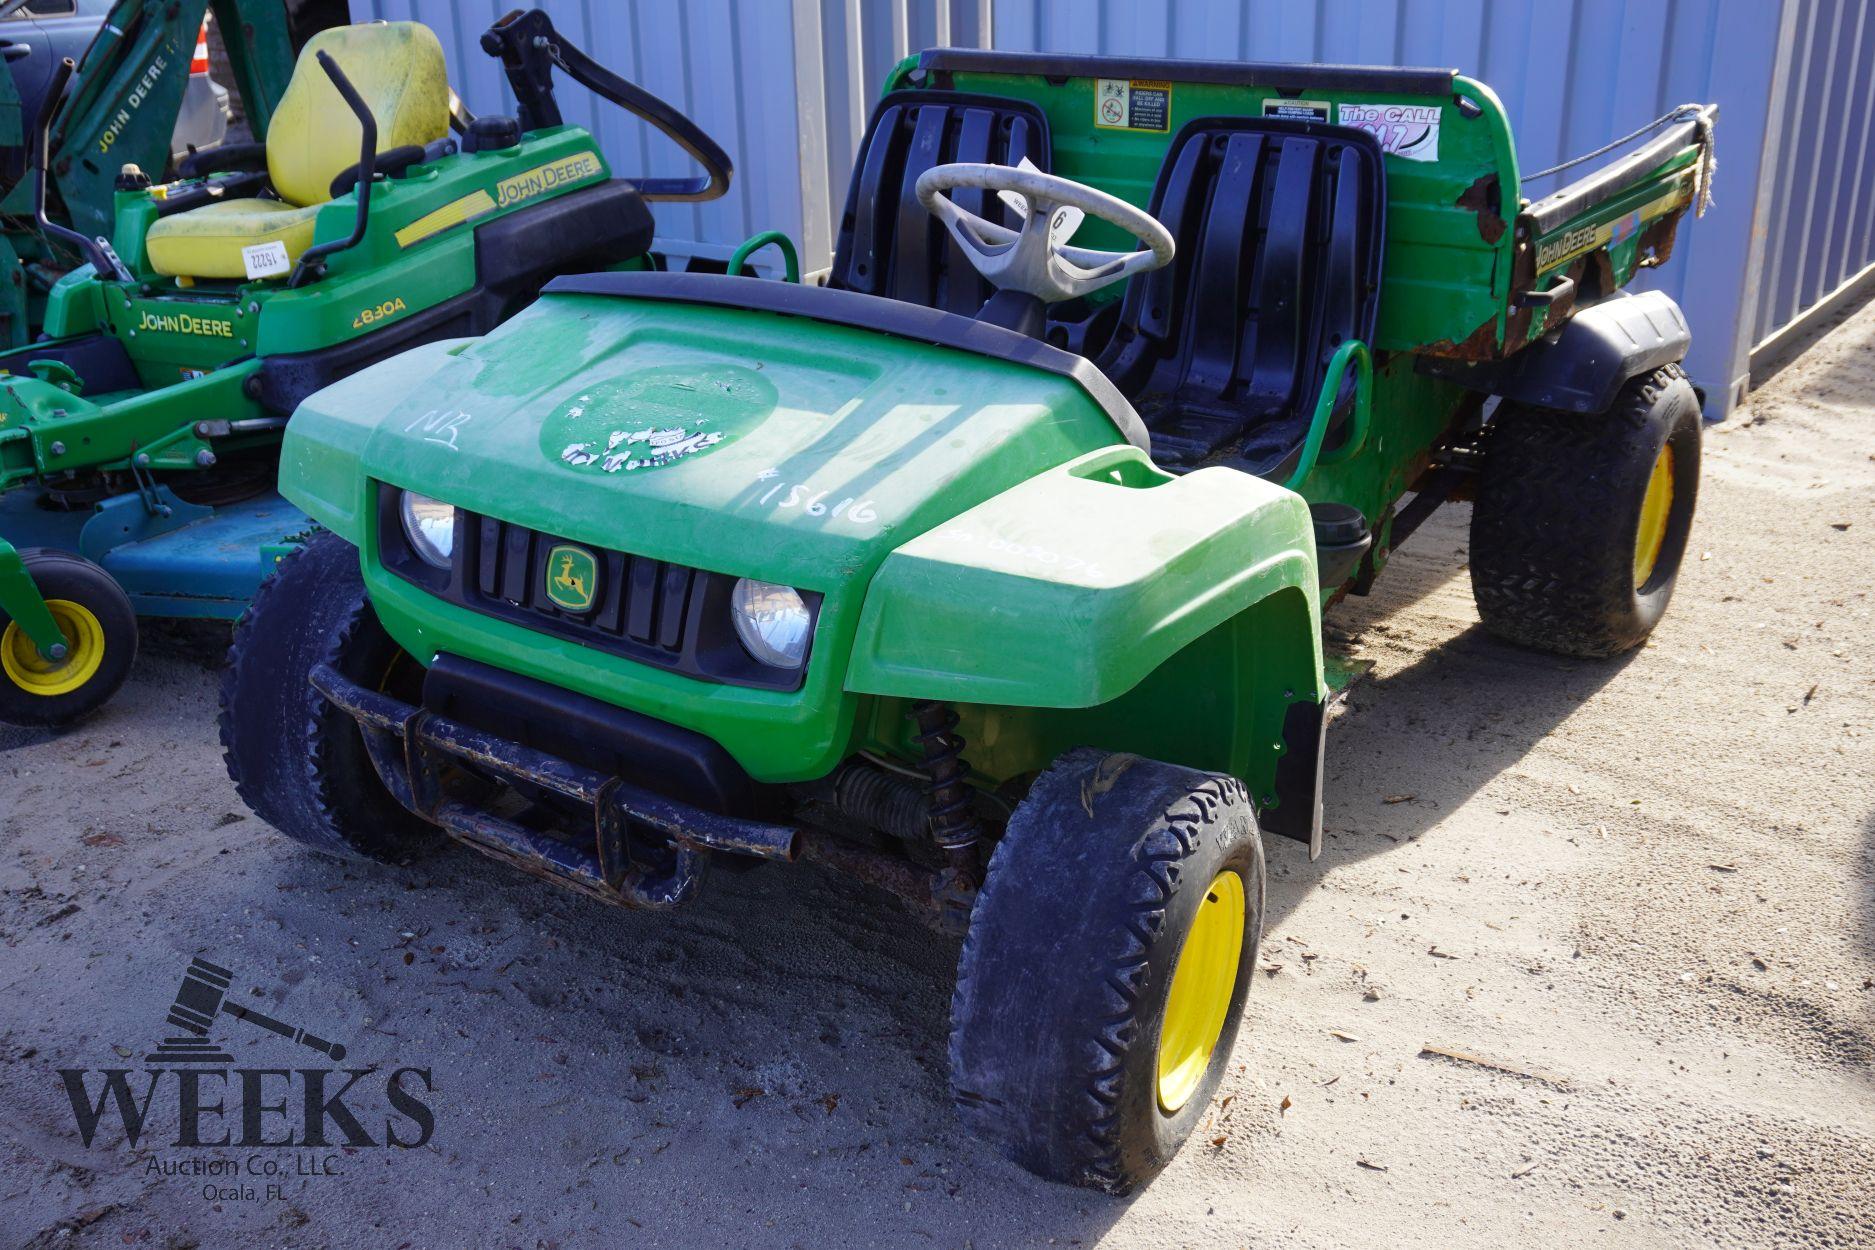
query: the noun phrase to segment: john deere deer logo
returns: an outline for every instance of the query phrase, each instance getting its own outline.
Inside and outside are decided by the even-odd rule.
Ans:
[[[550,550],[547,563],[546,593],[552,603],[569,612],[584,612],[591,608],[596,595],[597,569],[595,557],[586,549],[568,545],[558,545]]]

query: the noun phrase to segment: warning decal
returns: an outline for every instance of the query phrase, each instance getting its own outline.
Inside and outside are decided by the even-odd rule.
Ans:
[[[1263,102],[1262,115],[1266,117],[1325,123],[1331,120],[1330,102],[1299,99],[1271,98]]]
[[[1142,130],[1162,133],[1169,130],[1172,84],[1168,81],[1150,80],[1097,79],[1094,124],[1101,128]]]
[[[1417,162],[1437,162],[1442,105],[1349,104],[1339,105],[1339,123],[1372,133],[1386,154]]]

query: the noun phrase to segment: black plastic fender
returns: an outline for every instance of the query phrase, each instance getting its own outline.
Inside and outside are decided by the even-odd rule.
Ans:
[[[1421,356],[1419,371],[1528,406],[1582,413],[1607,411],[1625,382],[1685,357],[1691,338],[1686,318],[1674,300],[1660,291],[1622,293],[1578,309],[1560,329],[1500,361],[1469,362]]]

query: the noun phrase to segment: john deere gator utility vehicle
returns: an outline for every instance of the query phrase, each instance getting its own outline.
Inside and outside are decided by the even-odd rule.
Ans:
[[[543,12],[513,12],[486,32],[483,49],[502,60],[521,115],[470,117],[449,91],[440,42],[425,26],[404,22],[330,28],[309,40],[260,144],[215,152],[210,173],[155,186],[133,165],[118,177],[113,236],[90,238],[44,217],[44,135],[72,64],[65,62],[40,116],[39,225],[89,258],[50,292],[45,339],[0,357],[0,537],[21,551],[28,573],[55,562],[73,597],[38,605],[17,576],[0,608],[0,720],[54,724],[86,713],[111,695],[136,647],[134,614],[235,618],[270,566],[313,523],[273,491],[282,428],[306,394],[415,345],[487,332],[532,300],[551,275],[646,262],[654,228],[647,201],[712,199],[727,190],[731,162],[692,122],[559,39]],[[562,122],[551,83],[555,67],[669,136],[705,167],[701,176],[613,180],[589,132]],[[469,415],[444,405],[410,418],[409,436],[445,452],[461,438]]]
[[[950,1036],[955,1101],[969,1125],[1039,1175],[1121,1191],[1153,1175],[1205,1112],[1244,1012],[1264,914],[1264,832],[1320,850],[1325,713],[1338,683],[1320,642],[1323,604],[1368,582],[1437,503],[1477,484],[1472,569],[1485,621],[1513,639],[1578,655],[1638,644],[1670,596],[1692,512],[1701,430],[1697,399],[1678,369],[1688,330],[1670,299],[1619,290],[1638,269],[1666,258],[1678,219],[1703,188],[1711,110],[1689,109],[1631,155],[1557,194],[1526,203],[1504,111],[1487,87],[1450,71],[1153,61],[933,50],[893,72],[860,150],[825,286],[668,272],[557,278],[534,306],[490,335],[418,348],[309,397],[287,434],[282,490],[330,531],[285,559],[237,629],[220,721],[230,770],[246,802],[281,831],[323,850],[398,861],[445,835],[611,904],[666,909],[695,897],[709,864],[812,858],[888,889],[963,941]],[[425,436],[436,411],[455,414],[453,438]]]

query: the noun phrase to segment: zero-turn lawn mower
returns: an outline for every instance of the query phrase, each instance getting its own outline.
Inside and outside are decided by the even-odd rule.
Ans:
[[[563,277],[494,333],[416,348],[309,397],[286,434],[281,489],[329,531],[283,560],[236,630],[221,712],[229,770],[250,807],[286,834],[326,851],[399,861],[446,836],[615,905],[666,909],[695,897],[712,862],[812,858],[895,892],[924,920],[964,936],[951,1025],[952,1093],[967,1124],[1037,1174],[1121,1192],[1155,1174],[1204,1114],[1245,1012],[1264,912],[1264,833],[1320,850],[1326,712],[1349,669],[1323,657],[1323,606],[1368,586],[1396,547],[1444,500],[1475,495],[1471,575],[1486,626],[1523,644],[1595,657],[1637,646],[1661,617],[1681,566],[1700,465],[1700,404],[1679,367],[1689,331],[1670,298],[1621,288],[1669,254],[1678,221],[1706,188],[1712,109],[1677,112],[1636,150],[1550,196],[1527,202],[1504,110],[1487,86],[1447,70],[1176,62],[941,49],[893,72],[859,152],[826,285],[656,271]]]
[[[541,11],[514,12],[492,26],[481,43],[503,62],[520,114],[471,117],[449,91],[440,42],[426,26],[403,22],[329,28],[308,41],[261,142],[207,153],[192,176],[156,184],[132,164],[117,174],[112,235],[90,237],[45,216],[45,136],[72,64],[62,64],[38,117],[38,226],[88,259],[49,292],[43,340],[0,355],[0,533],[32,573],[87,567],[81,594],[34,605],[16,570],[0,603],[0,721],[64,723],[102,704],[128,670],[136,615],[234,619],[278,558],[315,527],[273,490],[283,428],[306,395],[417,345],[484,334],[528,304],[551,276],[647,262],[654,229],[648,201],[712,199],[726,192],[732,168],[722,150],[688,119],[562,41]],[[590,132],[563,122],[551,83],[555,67],[673,139],[705,168],[696,176],[614,179]],[[467,433],[468,415],[441,403],[411,417],[405,434],[446,453]]]

